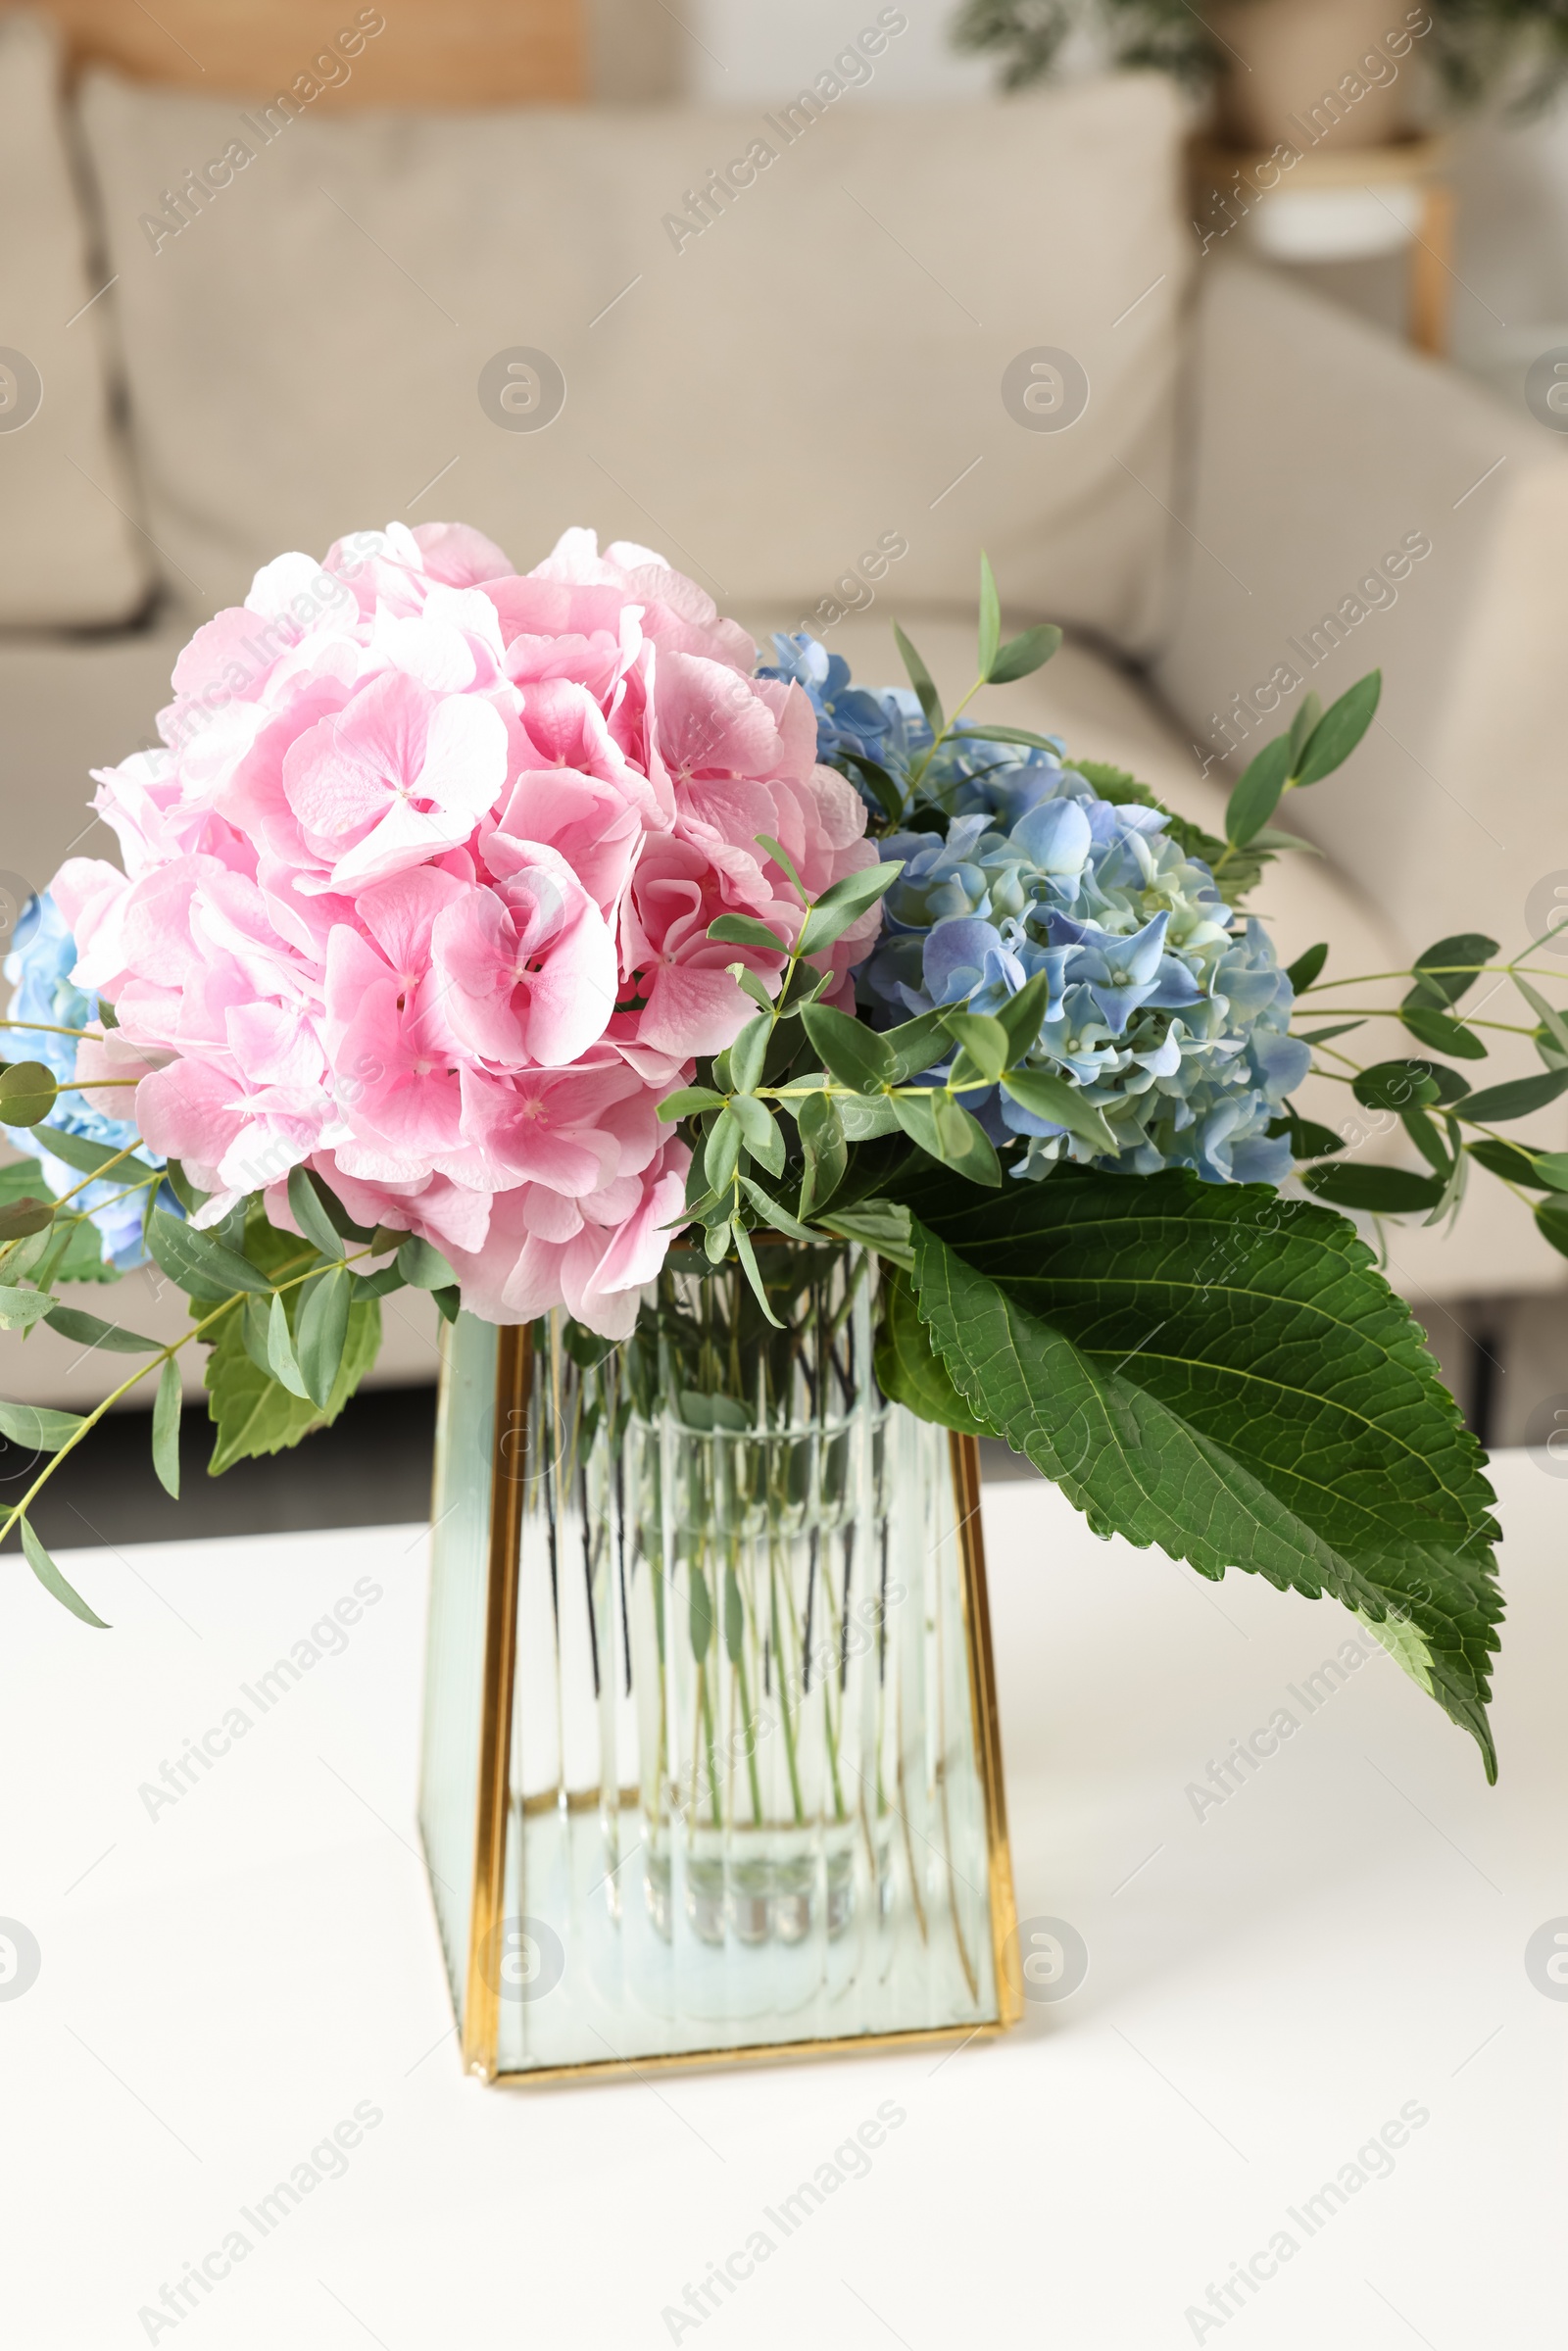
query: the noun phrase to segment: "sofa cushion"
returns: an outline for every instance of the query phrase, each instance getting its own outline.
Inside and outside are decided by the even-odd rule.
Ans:
[[[0,626],[73,626],[121,622],[145,602],[153,584],[143,539],[129,517],[134,502],[111,415],[105,342],[110,323],[101,302],[85,309],[104,278],[89,271],[88,244],[61,113],[59,39],[45,21],[9,10],[0,16]]]
[[[659,546],[727,604],[769,599],[810,611],[868,554],[899,540],[899,598],[907,607],[971,597],[982,545],[1018,604],[1138,644],[1149,635],[1165,568],[1179,305],[1188,265],[1174,198],[1179,108],[1159,76],[1121,77],[1010,104],[907,109],[868,105],[852,89],[788,110],[533,111],[459,116],[284,114],[146,89],[97,75],[82,102],[131,373],[132,423],[154,532],[187,610],[238,601],[260,563],[291,545],[316,550],[368,519],[464,517],[528,566],[573,522]],[[1029,374],[1042,348],[1070,355],[1060,374]],[[1077,375],[1087,378],[1088,408],[1061,430]]]

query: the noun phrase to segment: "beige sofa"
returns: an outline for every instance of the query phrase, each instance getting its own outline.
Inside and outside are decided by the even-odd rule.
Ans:
[[[847,83],[790,107],[361,116],[172,94],[90,74],[69,109],[36,103],[55,66],[46,35],[18,16],[0,17],[0,122],[27,125],[0,161],[13,200],[0,266],[16,346],[35,344],[44,399],[24,428],[0,432],[0,744],[4,868],[40,883],[72,847],[106,847],[87,808],[87,770],[150,741],[178,644],[272,555],[368,524],[463,517],[527,566],[569,522],[656,545],[757,631],[812,621],[872,684],[895,674],[889,619],[902,617],[950,690],[968,684],[977,554],[990,551],[1012,623],[1054,617],[1070,636],[1059,659],[994,708],[1139,771],[1176,806],[1214,824],[1239,762],[1287,720],[1308,683],[1328,699],[1376,662],[1388,679],[1380,720],[1350,766],[1292,808],[1323,855],[1279,865],[1259,898],[1289,954],[1331,937],[1335,972],[1381,972],[1461,926],[1516,943],[1568,858],[1553,654],[1568,635],[1568,457],[1550,432],[1280,280],[1200,253],[1180,200],[1180,121],[1166,83],[1134,75],[1007,106],[874,109]],[[1390,1266],[1417,1300],[1554,1291],[1567,1271],[1506,1191],[1479,1171],[1457,1236],[1395,1230]],[[36,1392],[69,1396],[84,1375],[47,1333],[28,1344]],[[416,1377],[431,1361],[428,1327],[394,1317],[383,1375]]]

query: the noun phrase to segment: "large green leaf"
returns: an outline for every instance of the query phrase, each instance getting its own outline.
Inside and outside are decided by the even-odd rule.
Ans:
[[[294,1445],[313,1431],[334,1421],[375,1360],[382,1336],[378,1300],[371,1298],[350,1305],[342,1357],[324,1408],[290,1393],[256,1363],[245,1347],[242,1309],[233,1309],[214,1326],[214,1342],[204,1374],[215,1437],[208,1474],[218,1475],[241,1458],[273,1453]],[[253,1217],[246,1236],[247,1258],[275,1278],[301,1260],[301,1241]],[[299,1313],[300,1291],[296,1287],[281,1295],[291,1334]]]
[[[882,1292],[882,1315],[874,1356],[876,1379],[884,1395],[921,1419],[969,1435],[995,1437],[996,1430],[971,1412],[924,1330],[908,1277],[895,1268],[885,1279]]]
[[[1482,1451],[1439,1381],[1417,1326],[1347,1221],[1310,1202],[1281,1200],[1262,1188],[1205,1186],[1183,1170],[1139,1179],[1063,1166],[1043,1183],[1011,1185],[984,1201],[947,1178],[901,1185],[913,1216],[913,1284],[921,1316],[961,1396],[1066,1492],[1098,1531],[1159,1546],[1215,1579],[1233,1564],[1316,1598],[1326,1592],[1375,1624],[1396,1611],[1398,1656],[1480,1743],[1490,1778],[1496,1766],[1484,1707],[1500,1605],[1491,1550],[1496,1536]]]

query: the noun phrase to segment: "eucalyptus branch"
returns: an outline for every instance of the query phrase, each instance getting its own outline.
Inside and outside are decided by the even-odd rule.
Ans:
[[[959,719],[977,693],[990,681],[984,676],[979,676],[964,695],[951,714],[945,716],[943,726],[934,736],[933,741],[919,764],[909,774],[909,788],[911,799],[917,792],[943,745],[955,734]]]
[[[68,1036],[94,1042],[103,1042],[103,1038],[97,1030],[67,1027],[35,1020],[27,1020],[16,1018],[0,1018],[0,1028],[17,1028],[32,1033]]]
[[[1512,977],[1521,969],[1531,975],[1561,980],[1567,975],[1563,969],[1551,970],[1525,964],[1522,957],[1532,950],[1526,949],[1511,962],[1503,964],[1424,965],[1332,980],[1319,980],[1295,993],[1300,998],[1329,989],[1370,984],[1392,980],[1412,980],[1419,983],[1422,978],[1464,975],[1476,977],[1490,975]]]
[[[151,1353],[132,1373],[94,1407],[50,1457],[48,1464],[0,1525],[1,1544],[64,1459],[85,1437],[111,1407],[152,1372],[161,1368],[243,1301],[250,1293],[237,1292],[221,1301],[176,1340]],[[271,1282],[270,1295],[278,1298],[308,1282],[323,1266],[319,1253],[315,1251],[302,1272]],[[366,1248],[337,1261],[345,1269],[381,1252]]]
[[[1478,1016],[1464,1015],[1455,1010],[1449,1015],[1456,1026],[1467,1029],[1486,1028],[1528,1037],[1536,1035],[1536,1026],[1482,1019]],[[1398,1007],[1341,1005],[1333,1008],[1335,1012],[1348,1016],[1372,1019],[1399,1019]]]

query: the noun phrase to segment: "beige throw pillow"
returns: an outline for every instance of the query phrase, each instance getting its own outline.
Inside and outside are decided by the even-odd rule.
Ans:
[[[88,275],[88,242],[61,120],[59,40],[45,21],[10,10],[0,15],[0,626],[30,628],[117,623],[134,614],[153,589],[146,543],[131,520],[136,504],[111,416],[106,350],[114,319],[105,298],[92,302],[104,279]]]
[[[336,117],[306,75],[269,108],[154,92],[97,75],[83,102],[129,358],[134,436],[155,534],[176,593],[203,611],[239,598],[262,561],[362,525],[464,517],[528,566],[573,522],[656,546],[719,599],[808,613],[824,600],[864,602],[868,570],[902,606],[973,605],[979,548],[992,554],[1011,610],[1080,622],[1133,648],[1148,639],[1165,568],[1179,312],[1190,248],[1175,204],[1178,106],[1160,77],[1122,77],[1020,102],[936,108],[880,106],[862,93],[899,11],[887,11],[795,101],[776,107]]]

